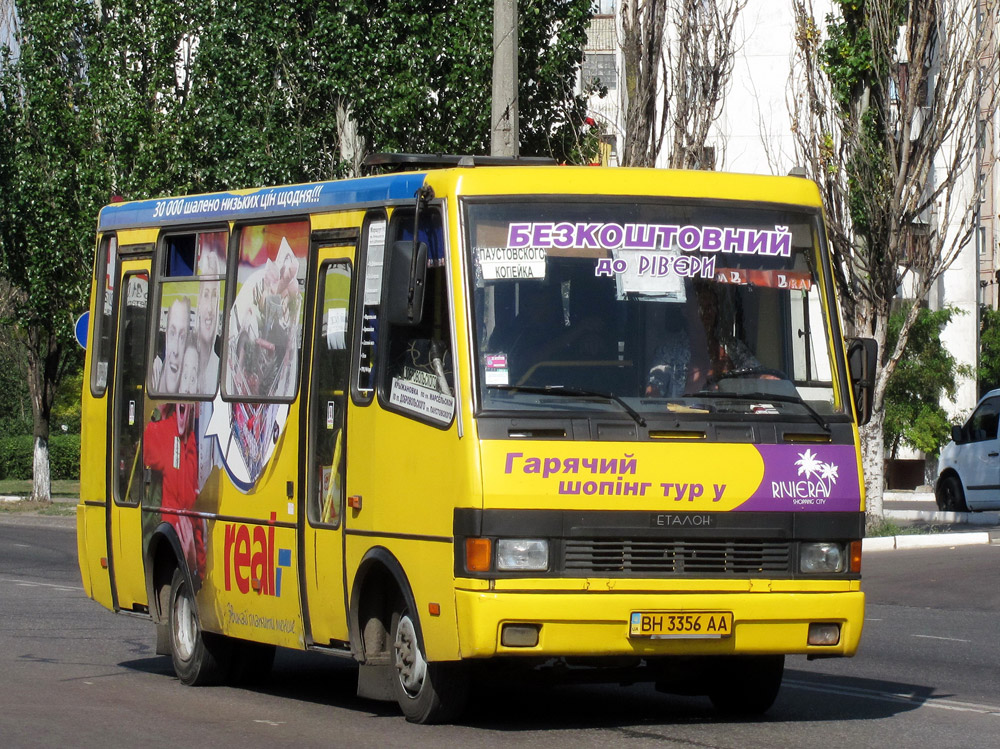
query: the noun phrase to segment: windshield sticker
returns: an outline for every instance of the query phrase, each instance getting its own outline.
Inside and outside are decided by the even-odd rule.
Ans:
[[[509,384],[509,375],[507,357],[505,353],[487,355],[485,359],[485,385],[501,385],[505,386]]]
[[[767,403],[762,403],[758,404],[753,404],[749,407],[752,414],[776,415],[780,413],[773,404]]]
[[[625,294],[632,293],[658,298],[664,301],[685,302],[684,278],[698,277],[710,279],[715,277],[716,257],[704,257],[682,255],[675,251],[651,253],[626,250],[615,250],[613,259],[598,259],[595,268],[595,276],[616,277],[618,297],[623,299]]]
[[[455,398],[415,382],[400,378],[393,378],[389,401],[395,406],[440,424],[447,424],[451,422],[455,407]]]
[[[545,249],[537,247],[481,247],[476,249],[476,257],[482,272],[483,280],[534,279],[544,279],[546,274],[546,262],[547,254]]]
[[[798,271],[754,270],[726,268],[719,268],[716,273],[714,279],[718,284],[737,285],[746,285],[759,287],[806,291],[810,291],[812,287],[812,278],[809,272]]]
[[[684,252],[717,253],[790,257],[792,246],[792,236],[788,226],[775,226],[773,230],[732,227],[694,226],[688,225],[546,222],[510,223],[508,230],[508,248],[592,249],[650,251],[677,248]]]

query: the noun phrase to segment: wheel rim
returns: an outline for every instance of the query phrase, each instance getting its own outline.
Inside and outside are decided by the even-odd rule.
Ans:
[[[193,656],[198,630],[197,622],[193,606],[189,598],[186,594],[186,589],[181,589],[175,598],[173,609],[173,629],[175,653],[184,661],[190,660]]]
[[[423,685],[426,673],[426,662],[419,648],[413,623],[409,616],[403,615],[398,622],[394,643],[394,660],[401,686],[407,695],[414,697],[420,693]]]

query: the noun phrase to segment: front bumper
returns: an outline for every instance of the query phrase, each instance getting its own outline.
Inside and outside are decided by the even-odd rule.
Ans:
[[[856,652],[862,631],[864,612],[864,593],[859,590],[831,592],[628,592],[614,592],[594,586],[593,592],[456,590],[456,601],[462,658],[485,658],[501,655],[557,657],[588,656],[634,656],[768,654],[801,654],[825,656],[851,656]],[[631,612],[721,612],[733,612],[733,630],[731,636],[714,639],[649,639],[629,636],[629,623]],[[506,647],[501,644],[501,627],[507,623],[537,625],[539,642],[533,647]],[[839,623],[842,633],[838,644],[829,646],[809,646],[807,640],[809,625],[813,623]]]

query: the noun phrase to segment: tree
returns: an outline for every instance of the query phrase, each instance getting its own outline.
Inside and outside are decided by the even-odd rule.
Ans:
[[[109,156],[115,191],[132,198],[334,178],[358,172],[357,148],[344,145],[359,139],[374,151],[488,153],[492,6],[487,0],[469,2],[429,0],[345,0],[333,6],[317,2],[248,0],[233,5],[211,0],[104,0],[98,34],[93,39],[91,79],[100,116],[100,139]],[[519,87],[523,154],[582,161],[594,147],[580,133],[586,114],[584,100],[573,92],[589,18],[590,0],[523,0],[521,11],[521,81]]]
[[[129,199],[333,178],[358,169],[345,146],[346,132],[356,129],[373,150],[485,152],[489,134],[490,3],[486,0],[344,0],[337,4],[283,0],[102,0],[19,0],[2,0],[0,23],[7,43],[0,53],[0,274],[7,321],[25,349],[35,437],[35,493],[40,499],[49,497],[47,446],[52,409],[60,381],[79,364],[80,353],[73,339],[73,316],[86,306],[96,213],[116,193]],[[586,160],[594,146],[582,133],[586,105],[573,91],[590,13],[590,0],[522,0],[521,112],[524,154],[551,154],[562,160]]]
[[[885,398],[885,439],[891,456],[895,457],[900,447],[906,445],[934,457],[938,455],[941,447],[950,437],[950,421],[948,413],[939,405],[943,396],[954,398],[957,387],[956,377],[972,374],[960,366],[941,341],[941,331],[957,312],[952,308],[934,311],[921,307],[911,328],[906,357],[900,361],[888,382]],[[899,331],[910,312],[909,305],[905,305],[890,316],[886,345],[891,349],[898,339]]]
[[[835,0],[839,13],[829,18],[825,39],[815,18],[810,0],[795,0],[797,57],[797,75],[791,103],[797,158],[823,192],[836,277],[849,331],[875,338],[880,351],[871,422],[862,429],[869,521],[881,518],[885,444],[885,406],[888,384],[905,351],[920,308],[914,303],[901,321],[894,345],[889,345],[890,305],[905,282],[910,298],[922,301],[972,238],[979,201],[977,183],[981,168],[975,152],[978,121],[991,121],[997,107],[993,90],[979,83],[996,79],[997,59],[988,47],[995,24],[996,6],[983,6],[984,19],[978,18],[979,4],[952,0]]]
[[[745,0],[706,3],[702,0],[623,0],[621,8],[621,45],[624,62],[623,106],[625,127],[622,164],[628,166],[655,166],[669,133],[668,167],[714,169],[715,160],[706,147],[711,126],[719,117],[726,89],[731,79],[736,48],[733,32],[739,14],[745,5]]]
[[[1000,311],[983,306],[980,310],[980,334],[979,369],[977,374],[979,396],[981,397],[991,390],[1000,387]]]
[[[7,323],[24,347],[32,409],[34,445],[32,499],[50,501],[48,443],[52,408],[61,379],[79,363],[80,352],[73,335],[74,313],[84,308],[88,287],[92,226],[101,159],[94,147],[94,128],[86,75],[85,38],[92,21],[92,6],[82,0],[35,0],[18,3],[17,23],[10,31],[15,48],[5,45],[0,52],[0,243],[0,271],[6,284]]]
[[[340,85],[338,92],[349,104],[358,128],[371,150],[428,153],[489,153],[492,54],[492,1],[386,0],[377,3],[354,0],[342,4],[343,21],[338,44],[328,45],[326,65]],[[587,113],[584,99],[575,93],[576,74],[581,63],[591,9],[591,0],[521,0],[519,7],[519,121],[521,155],[550,155],[561,161],[584,161],[595,148],[580,133]]]

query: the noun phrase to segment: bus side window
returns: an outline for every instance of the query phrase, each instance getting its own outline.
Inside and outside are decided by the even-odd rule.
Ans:
[[[380,349],[379,343],[380,333],[379,311],[381,304],[383,266],[386,244],[387,221],[384,210],[369,211],[362,232],[362,248],[359,283],[360,291],[354,312],[361,318],[360,333],[354,346],[352,398],[358,405],[370,404],[374,396],[376,381],[375,376]]]
[[[449,306],[448,302],[444,239],[441,213],[427,208],[421,214],[420,241],[429,245],[422,322],[415,326],[387,325],[381,383],[381,391],[390,408],[441,426],[450,425],[454,412],[454,379]],[[391,233],[394,241],[412,241],[413,212],[400,210],[395,213]]]
[[[181,374],[185,357],[196,374],[182,387],[185,394],[208,398],[217,393],[221,343],[220,324],[225,286],[226,256],[228,231],[165,236],[165,269],[159,284],[159,316],[153,348],[153,357],[147,390],[155,397],[174,396],[182,391]]]
[[[223,396],[235,400],[291,401],[295,396],[298,378],[304,299],[304,292],[309,241],[309,221],[242,226],[239,230],[235,294],[228,315]]]
[[[96,397],[102,397],[107,388],[109,364],[112,348],[113,303],[116,275],[117,237],[113,234],[104,236],[101,241],[99,254],[95,270],[95,282],[99,290],[96,295],[93,347],[93,356],[91,368],[91,392]]]

